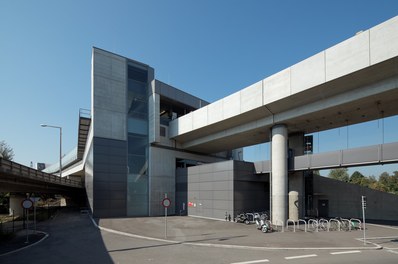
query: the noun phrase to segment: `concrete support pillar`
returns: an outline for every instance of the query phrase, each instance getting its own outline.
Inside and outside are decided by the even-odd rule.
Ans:
[[[14,194],[10,194],[9,207],[9,215],[11,216],[12,214],[22,216],[23,214],[22,201],[26,199],[26,196],[24,195]]]
[[[287,127],[284,125],[277,125],[272,128],[271,162],[272,200],[272,220],[273,224],[279,225],[286,222],[287,218],[287,202],[288,180],[288,166],[287,162],[288,154],[288,142]]]
[[[305,209],[304,204],[304,179],[303,172],[297,172],[290,175],[289,176],[289,191],[288,195],[289,199],[289,219],[296,221],[298,221],[299,218],[303,218]]]
[[[288,198],[289,204],[288,209],[289,209],[288,213],[289,219],[296,221],[300,218],[303,218],[305,209],[304,202],[304,196],[305,198],[304,189],[304,176],[303,172],[296,172],[290,174],[288,178]],[[296,156],[304,154],[304,133],[289,134],[289,141],[288,139],[289,148],[292,152],[292,160]]]

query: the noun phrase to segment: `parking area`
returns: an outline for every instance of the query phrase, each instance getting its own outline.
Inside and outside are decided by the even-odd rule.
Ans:
[[[300,248],[364,248],[372,249],[377,248],[376,240],[370,239],[368,241],[373,243],[363,243],[363,230],[341,231],[325,231],[319,232],[312,230],[304,232],[304,228],[296,228],[296,232],[293,232],[293,227],[285,228],[283,232],[278,232],[264,233],[258,230],[254,224],[247,225],[242,223],[237,223],[226,221],[220,221],[202,218],[173,216],[167,218],[167,235],[166,231],[165,217],[140,218],[130,218],[96,219],[99,226],[107,230],[115,230],[127,234],[133,234],[144,237],[158,239],[165,239],[169,241],[197,243],[219,245],[228,245],[248,247],[271,248],[271,249],[284,248],[289,248],[293,249]],[[398,244],[398,228],[393,227],[368,224],[366,230],[367,237],[391,237],[392,243]]]

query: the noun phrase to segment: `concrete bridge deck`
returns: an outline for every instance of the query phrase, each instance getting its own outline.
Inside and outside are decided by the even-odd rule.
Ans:
[[[84,189],[82,182],[68,179],[66,177],[62,178],[52,174],[45,173],[23,165],[7,160],[0,158],[0,191],[13,192],[36,192],[57,193],[75,189]]]
[[[233,94],[174,120],[170,124],[170,137],[176,140],[180,147],[189,150],[204,153],[216,153],[223,151],[270,141],[270,134],[271,128],[278,124],[284,124],[287,128],[289,134],[296,133],[302,133],[306,134],[349,125],[373,120],[398,114],[398,106],[397,102],[398,94],[398,16],[367,30],[363,31],[348,39]]]

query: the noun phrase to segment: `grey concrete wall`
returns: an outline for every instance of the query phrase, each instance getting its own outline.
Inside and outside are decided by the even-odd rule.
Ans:
[[[255,175],[254,163],[235,161],[234,164],[234,196],[234,216],[240,213],[253,211],[254,212],[269,211],[269,176],[262,174]]]
[[[91,141],[91,145],[87,146],[89,150],[88,149],[87,155],[85,160],[85,164],[84,168],[85,172],[85,181],[84,179],[85,185],[86,193],[89,204],[92,212],[93,210],[93,196],[94,198],[93,189],[93,184],[94,180],[93,169],[94,164],[93,163],[93,150],[92,139]]]
[[[318,207],[317,201],[324,199],[329,201],[329,216],[333,217],[337,216],[349,218],[351,217],[358,218],[362,218],[361,196],[363,195],[367,196],[367,201],[366,218],[376,220],[397,220],[398,218],[398,195],[395,195],[371,189],[357,185],[343,182],[320,176],[314,175],[314,208]]]
[[[188,207],[188,213],[189,215],[213,218],[224,219],[226,213],[233,215],[233,170],[234,166],[232,160],[229,161],[219,162],[211,164],[207,164],[188,168],[188,202],[192,205]]]
[[[97,48],[93,48],[92,65],[92,110],[91,108],[93,136],[92,147],[92,167],[91,172],[86,170],[86,187],[88,190],[88,197],[95,217],[115,217],[126,216],[127,182],[127,104],[126,95],[127,97],[127,60],[123,57]]]
[[[93,47],[92,68],[92,107],[91,111],[92,117],[92,125],[94,129],[94,136],[97,137],[107,138],[121,140],[127,140],[126,120],[127,104],[126,96],[127,92],[127,80],[126,59],[122,57]]]
[[[148,133],[149,137],[149,143],[161,142],[160,135],[160,115],[159,117],[160,111],[160,96],[154,93],[149,96],[148,103],[148,107],[149,129]]]
[[[161,203],[164,197],[164,193],[168,193],[168,198],[172,201],[172,205],[168,210],[168,214],[178,214],[179,211],[176,212],[176,205],[175,207],[176,198],[175,194],[176,188],[176,159],[187,159],[199,161],[206,163],[221,161],[223,159],[212,157],[199,155],[186,152],[183,152],[167,148],[151,146],[149,150],[149,190],[150,216],[157,216],[164,215],[164,209]]]
[[[120,217],[128,215],[126,212],[127,206],[126,202],[127,196],[127,141],[99,138],[94,136],[93,143],[93,176],[93,215],[96,217]]]
[[[264,211],[269,210],[269,179],[268,175],[254,175],[254,163],[230,160],[228,161],[207,164],[188,168],[188,202],[192,203],[188,208],[188,214],[197,216],[221,219],[225,219],[226,214],[233,217],[242,212],[259,211]]]

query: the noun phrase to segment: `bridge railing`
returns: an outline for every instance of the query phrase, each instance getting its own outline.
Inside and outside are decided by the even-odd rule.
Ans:
[[[39,180],[46,182],[53,183],[61,184],[67,186],[75,187],[79,188],[83,187],[82,182],[65,178],[64,178],[43,172],[14,162],[0,158],[0,171],[12,175],[17,175],[21,177]]]

